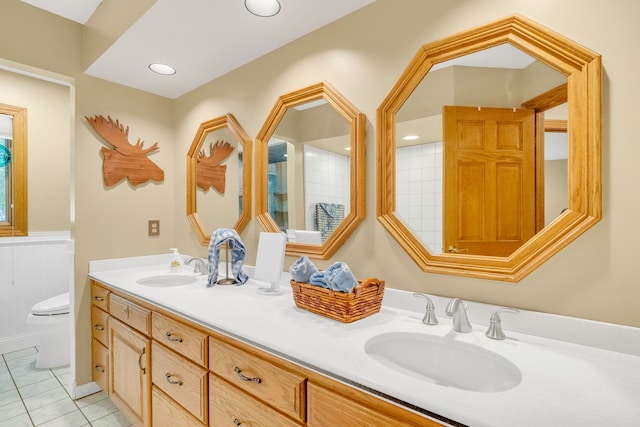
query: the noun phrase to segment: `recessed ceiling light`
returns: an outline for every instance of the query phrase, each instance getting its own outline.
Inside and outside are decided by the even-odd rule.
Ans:
[[[153,63],[149,65],[149,69],[156,73],[164,75],[172,75],[176,73],[176,71],[173,67],[163,64],[157,63]]]
[[[269,17],[274,16],[280,12],[281,6],[278,0],[245,0],[245,6],[248,11],[255,15],[262,17]]]
[[[417,135],[407,135],[401,138],[404,140],[408,141],[412,140],[416,140],[419,139],[419,136]]]

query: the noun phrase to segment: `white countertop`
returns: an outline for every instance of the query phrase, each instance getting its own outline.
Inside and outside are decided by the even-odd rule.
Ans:
[[[289,359],[307,367],[385,394],[393,401],[397,400],[472,427],[576,426],[607,425],[619,427],[640,425],[640,348],[636,348],[640,335],[639,329],[559,317],[558,324],[586,324],[586,330],[605,330],[631,343],[631,349],[625,353],[551,339],[509,330],[511,315],[505,314],[502,318],[507,339],[500,342],[485,337],[486,324],[476,323],[472,313],[487,309],[469,302],[469,314],[474,327],[472,333],[462,334],[451,332],[451,320],[441,315],[443,298],[434,297],[440,322],[436,327],[421,324],[422,312],[414,311],[415,307],[423,307],[425,302],[411,297],[411,293],[386,288],[381,312],[348,324],[319,316],[296,307],[288,283],[282,283],[283,295],[266,297],[256,291],[268,284],[250,279],[244,286],[205,286],[207,276],[201,276],[198,283],[177,287],[150,287],[137,284],[136,280],[150,275],[168,273],[168,255],[117,260],[95,261],[90,264],[90,277],[112,287]],[[433,384],[390,369],[371,359],[364,351],[365,342],[375,335],[394,331],[423,333],[472,344],[503,356],[515,364],[522,373],[522,380],[515,388],[500,392],[474,392]],[[524,319],[536,319],[534,312],[520,312]],[[545,325],[553,327],[548,315],[543,315]]]

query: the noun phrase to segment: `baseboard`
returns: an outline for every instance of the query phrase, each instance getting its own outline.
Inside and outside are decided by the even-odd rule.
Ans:
[[[1,338],[0,339],[0,354],[2,354],[20,350],[38,345],[39,340],[37,333],[27,333],[25,334],[17,335]]]
[[[90,382],[85,384],[79,385],[76,384],[75,379],[72,384],[70,392],[72,396],[70,397],[74,400],[76,400],[95,393],[102,391],[101,387],[94,382]]]

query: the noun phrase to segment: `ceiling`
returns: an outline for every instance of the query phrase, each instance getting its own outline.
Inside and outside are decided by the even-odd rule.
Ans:
[[[371,3],[376,0],[280,0],[281,12],[274,17],[264,18],[249,13],[244,6],[244,0],[157,0],[147,11],[85,70],[85,74],[173,99],[250,62],[302,36],[328,24]],[[85,24],[104,0],[21,0],[32,5],[80,23]],[[169,65],[176,69],[176,74],[169,76],[152,73],[147,66],[152,63],[161,63]]]

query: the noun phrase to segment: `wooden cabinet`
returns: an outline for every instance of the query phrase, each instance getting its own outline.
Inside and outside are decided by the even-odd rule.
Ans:
[[[112,400],[135,425],[146,426],[151,426],[150,409],[151,376],[149,371],[151,343],[150,339],[121,322],[111,317],[109,325],[109,395]]]
[[[343,383],[181,317],[153,305],[92,281],[92,364],[94,381],[109,393],[109,397],[136,426],[173,427],[234,427],[316,427],[441,426],[437,422]]]

